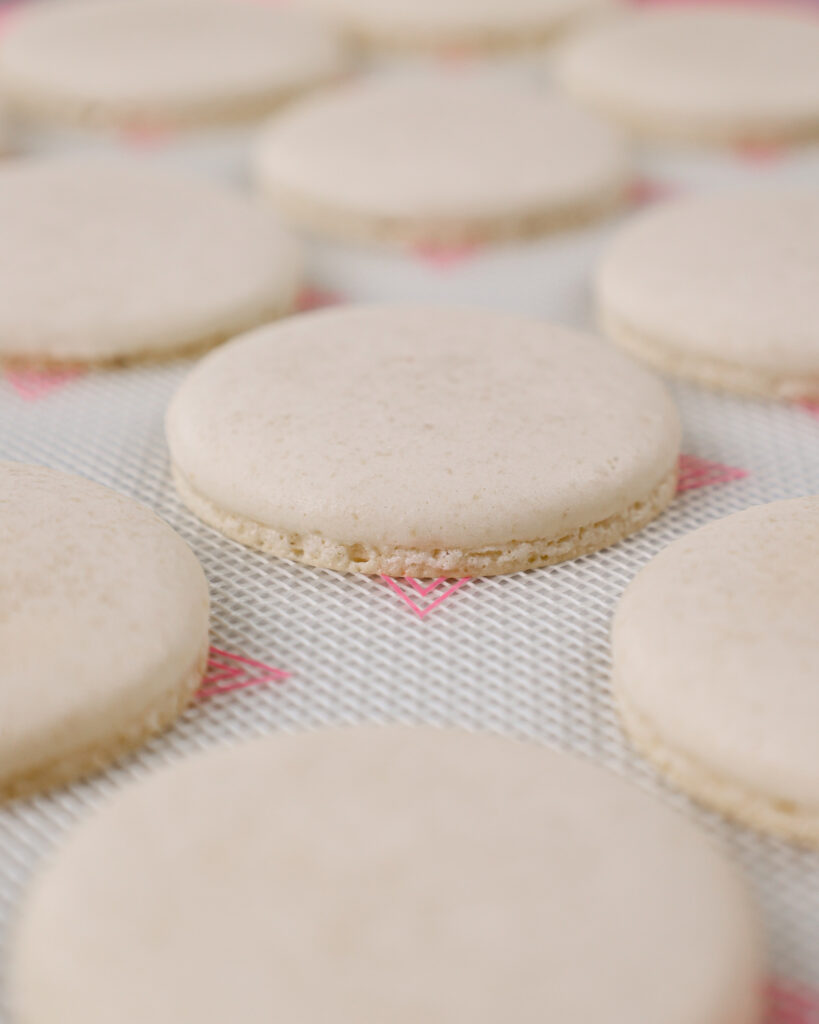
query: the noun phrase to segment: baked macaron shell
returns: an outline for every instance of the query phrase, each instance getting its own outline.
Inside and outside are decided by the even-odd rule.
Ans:
[[[301,273],[299,249],[268,210],[215,184],[117,157],[73,156],[50,159],[12,161],[0,166],[0,267],[0,361],[47,365],[113,363],[173,357],[212,346],[239,332],[292,311]]]
[[[203,674],[208,646],[208,590],[205,576],[193,553],[176,533],[144,506],[80,477],[40,467],[0,461],[0,799],[17,796],[68,781],[99,768],[171,723],[188,703]]]
[[[336,569],[394,575],[495,574],[547,564],[613,543],[656,516],[674,495],[680,430],[676,408],[661,383],[621,354],[592,337],[541,322],[486,311],[394,306],[364,306],[309,314],[243,336],[201,362],[180,387],[169,408],[165,427],[178,486],[189,507],[217,529],[268,552]]]
[[[819,846],[819,761],[815,733],[819,702],[815,671],[819,649],[814,610],[819,604],[819,578],[815,570],[819,549],[819,496],[757,506],[715,522],[675,541],[641,571],[622,597],[613,625],[614,686],[626,727],[640,749],[678,784],[699,799],[748,824]]]
[[[805,187],[769,187],[683,198],[653,208],[622,228],[605,251],[597,273],[596,296],[600,325],[611,338],[656,367],[719,388],[774,397],[795,398],[819,394],[819,196]]]
[[[122,0],[75,0],[68,4],[28,4],[11,18],[0,42],[0,87],[11,108],[32,121],[88,128],[196,128],[263,117],[301,93],[339,77],[351,66],[346,49],[331,31],[301,13],[250,3],[231,4],[218,0]]]
[[[485,241],[538,235],[598,220],[624,202],[631,173],[630,152],[617,131],[567,101],[527,83],[512,82],[478,72],[436,73],[423,76],[409,73],[357,81],[300,102],[271,122],[259,138],[253,173],[259,189],[287,219],[314,232],[352,240],[407,243]]]
[[[321,15],[356,41],[375,48],[421,50],[433,50],[449,47],[468,50],[503,50],[527,47],[548,41],[589,17],[617,9],[617,0],[508,0],[501,4],[494,0],[300,0],[302,6]]]
[[[759,1024],[761,964],[757,921],[737,872],[695,827],[643,793],[590,764],[530,744],[433,728],[361,727],[278,736],[193,758],[123,790],[75,831],[36,878],[22,906],[12,945],[9,986],[11,1006],[26,1024],[125,1024],[241,1021],[266,1024],[272,1020],[449,1024],[458,1019],[494,1024],[512,1014],[520,1024],[581,1024],[604,1019],[610,1024]]]
[[[559,82],[577,99],[648,139],[698,144],[731,145],[741,143],[797,142],[819,140],[819,18],[804,5],[784,3],[744,4],[726,3],[670,4],[637,11],[575,35],[562,45],[555,67]]]

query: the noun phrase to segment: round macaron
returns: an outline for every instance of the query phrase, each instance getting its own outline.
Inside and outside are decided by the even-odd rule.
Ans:
[[[819,496],[754,507],[711,524],[673,543],[642,570],[626,591],[617,610],[613,631],[614,687],[625,728],[638,748],[681,788],[699,800],[748,825],[819,847],[819,750],[816,739],[819,699],[816,672],[819,655],[816,610],[819,605]]]
[[[558,78],[572,95],[641,135],[660,140],[710,144],[793,142],[819,139],[819,16],[805,5],[782,3],[704,3],[663,5],[610,21],[568,41],[557,63]]]
[[[0,169],[0,361],[47,365],[113,363],[174,356],[213,345],[238,332],[293,310],[299,274],[298,252],[268,210],[212,184],[118,159],[72,157],[53,160],[7,162]]]
[[[720,193],[677,200],[654,208],[626,225],[611,243],[598,270],[596,291],[599,320],[604,331],[617,343],[659,369],[723,390],[781,398],[819,397],[819,194],[814,190],[781,188]]]
[[[522,742],[432,728],[360,727],[274,737],[192,758],[120,792],[78,828],[35,880],[23,904],[13,941],[8,987],[15,1018],[30,1024],[156,1024],[294,1021],[496,1024],[512,1016],[518,1024],[583,1024],[604,1020],[609,1024],[759,1024],[760,950],[755,914],[733,866],[689,823],[625,782],[587,763]]]
[[[301,102],[279,116],[264,132],[256,152],[255,177],[259,187],[287,219],[316,232],[352,240],[410,243],[457,243],[533,236],[590,222],[607,214],[624,201],[630,173],[627,151],[617,132],[566,102],[527,83],[502,80],[479,73],[406,74],[365,79]]]
[[[616,7],[617,0],[506,0],[502,3],[492,0],[300,0],[301,4],[321,15],[356,42],[373,48],[425,50],[448,48],[471,51],[494,51],[528,47],[548,41],[584,19]]]
[[[0,461],[0,801],[64,783],[102,767],[172,723],[189,702],[203,675],[208,651],[208,586],[201,567],[188,547],[174,531],[142,505],[82,478],[40,467]]]
[[[679,439],[678,413],[662,385],[651,375],[593,337],[543,323],[484,311],[374,306],[310,314],[248,334],[199,363],[172,400],[167,419],[167,434],[178,491],[193,513],[229,537],[278,556],[341,571],[429,578],[509,573],[554,563],[603,548],[642,528],[665,508],[675,493]]]
[[[191,127],[245,120],[265,115],[306,90],[338,77],[349,64],[342,45],[330,31],[300,14],[260,4],[203,0],[195,5],[186,0],[74,0],[70,3],[41,3],[26,5],[7,21],[0,44],[0,91],[17,112],[33,119],[73,126],[127,128],[144,126]]]

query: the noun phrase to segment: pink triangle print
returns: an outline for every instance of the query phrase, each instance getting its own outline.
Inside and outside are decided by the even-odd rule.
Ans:
[[[819,420],[819,401],[810,399],[804,399],[798,403],[804,411],[814,418]]]
[[[150,125],[146,123],[132,126],[124,130],[122,134],[123,142],[135,149],[146,151],[156,150],[168,144],[175,137],[172,128],[159,124]]]
[[[737,147],[736,152],[740,159],[752,164],[767,165],[783,159],[789,151],[786,146],[775,143],[745,142]]]
[[[819,1024],[819,994],[801,986],[789,984],[775,979],[767,986],[766,997],[767,1012],[764,1024]]]
[[[628,198],[635,205],[642,206],[668,199],[678,194],[679,190],[667,183],[646,178],[639,178],[634,180],[628,190]]]
[[[309,312],[341,304],[345,301],[344,297],[338,292],[308,285],[302,289],[297,297],[295,307],[297,312]]]
[[[209,652],[207,663],[207,670],[196,696],[200,700],[267,683],[281,683],[291,675],[287,672],[256,660],[211,646]]]
[[[442,577],[428,583],[411,578],[394,578],[382,574],[381,578],[401,601],[421,620],[439,607],[454,594],[470,581],[469,577],[453,580]]]
[[[696,456],[684,454],[680,456],[679,462],[678,493],[701,488],[717,484],[722,484],[746,478],[750,475],[747,470],[703,459]]]
[[[5,378],[23,400],[30,401],[37,401],[58,390],[81,375],[83,371],[79,369],[69,369],[49,371],[29,370],[17,370],[7,369],[4,374]]]
[[[5,29],[17,11],[21,9],[27,0],[5,0],[5,2],[0,4],[0,34]]]
[[[467,243],[456,245],[447,245],[427,243],[414,246],[413,251],[417,259],[437,270],[449,270],[467,263],[477,255],[481,247],[476,244]]]

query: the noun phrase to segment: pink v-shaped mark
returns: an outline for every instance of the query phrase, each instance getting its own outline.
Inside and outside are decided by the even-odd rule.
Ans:
[[[794,985],[774,979],[768,985],[766,991],[767,1013],[764,1024],[819,1024],[819,995],[801,986]]]
[[[210,697],[235,691],[266,683],[280,683],[290,677],[289,673],[251,658],[231,653],[211,645],[207,663],[207,670],[197,694],[197,699],[206,699]]]
[[[470,581],[469,577],[462,578],[454,582],[428,605],[422,607],[407,594],[396,579],[382,574],[381,578],[394,592],[421,620]],[[407,584],[418,594],[423,597],[428,597],[442,585],[449,582],[446,577],[441,577],[426,586],[412,578],[404,577],[401,581]]]
[[[691,455],[681,455],[679,461],[678,493],[713,485],[730,482],[748,477],[748,471],[738,467],[734,467],[710,461]]]
[[[18,370],[6,369],[4,376],[8,382],[22,399],[29,401],[36,401],[59,389],[83,373],[81,369],[71,369],[48,371],[24,370]]]

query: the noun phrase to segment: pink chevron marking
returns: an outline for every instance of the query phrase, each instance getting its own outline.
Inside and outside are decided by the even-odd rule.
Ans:
[[[782,144],[754,142],[746,142],[738,145],[735,151],[740,158],[750,163],[759,164],[769,164],[782,159],[788,154],[788,148]]]
[[[21,398],[27,401],[36,401],[61,388],[72,380],[82,375],[83,371],[79,369],[71,369],[48,371],[24,370],[18,370],[6,369],[5,378]]]
[[[726,483],[746,478],[750,475],[747,470],[710,461],[691,455],[681,455],[679,461],[678,493],[705,487],[716,484]]]
[[[341,304],[345,301],[344,297],[339,293],[329,290],[308,286],[301,290],[296,300],[296,311],[301,312],[307,312]]]
[[[439,50],[438,55],[439,59],[445,64],[452,66],[461,66],[475,60],[475,52],[464,46],[450,45]]]
[[[466,243],[457,245],[448,245],[428,244],[424,243],[414,246],[412,251],[418,259],[439,270],[447,270],[463,264],[474,258],[482,247],[477,244]]]
[[[810,415],[819,420],[819,401],[807,399],[806,400],[802,400],[798,403],[804,411],[805,410]]]
[[[253,659],[222,650],[211,645],[207,662],[207,670],[196,696],[200,700],[266,683],[280,683],[290,677],[289,673]]]
[[[634,204],[640,206],[664,200],[672,197],[680,191],[667,183],[646,178],[641,178],[632,182],[628,189],[628,198]]]
[[[425,587],[415,579],[406,577],[403,579],[418,593],[422,596],[427,596],[441,584],[441,583],[446,582],[447,577],[440,577],[427,586]]]
[[[6,29],[16,13],[23,7],[27,0],[6,0],[6,3],[0,3],[0,33]]]
[[[458,580],[450,586],[439,596],[423,609],[409,596],[403,590],[396,579],[382,574],[381,578],[395,593],[418,617],[422,619],[439,606],[447,599],[469,582],[471,578],[467,577]],[[404,578],[406,582],[410,584],[416,592],[424,596],[428,596],[443,583],[447,582],[446,577],[441,577],[429,586],[424,587],[416,581],[410,578]]]
[[[123,140],[134,148],[145,150],[152,150],[160,148],[170,140],[174,133],[170,128],[157,124],[153,125],[143,124],[125,129],[122,133]]]
[[[819,1024],[819,994],[804,987],[773,979],[766,988],[766,1012],[765,1024]]]

